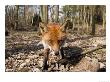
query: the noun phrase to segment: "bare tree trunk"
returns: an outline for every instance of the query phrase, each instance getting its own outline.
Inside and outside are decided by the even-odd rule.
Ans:
[[[92,30],[91,34],[94,35],[95,35],[95,29],[96,27],[95,22],[96,24],[95,20],[96,22],[95,17],[96,11],[95,10],[95,6],[93,6],[92,11]]]
[[[56,5],[58,6],[54,6],[56,7],[55,10],[55,22],[58,23],[59,17],[59,5]]]
[[[80,19],[79,14],[80,16],[79,12],[80,14],[79,9],[79,5],[77,5],[77,11],[78,15],[77,24],[78,28],[78,32],[80,32],[80,24],[79,26]]]
[[[40,11],[41,11],[40,15],[42,19],[43,22],[47,24],[48,22],[48,6],[46,5],[41,5],[41,7]]]
[[[84,4],[84,9],[83,13],[84,17],[83,22],[83,29],[84,27],[83,32],[85,30],[86,22],[85,23],[86,19],[86,6]]]
[[[50,9],[51,17],[51,18],[50,22],[54,22],[54,17],[55,13],[54,9],[54,5],[52,5]]]
[[[5,30],[9,29],[7,28],[8,26],[8,20],[9,22],[8,15],[8,5],[6,5],[5,8]]]
[[[25,5],[24,8],[24,17],[25,25],[29,24],[27,23],[28,15],[28,5]]]
[[[83,32],[83,6],[79,7],[81,8],[80,13],[80,20],[82,28],[81,35]]]
[[[89,25],[89,14],[90,10],[88,9],[87,8],[86,17],[87,15],[86,22],[86,32],[88,35],[89,27],[88,29]],[[88,8],[90,7],[88,6],[87,6]]]
[[[103,11],[102,9],[103,15],[103,29],[105,29],[106,18],[105,14],[106,16],[106,9],[104,5],[103,7]]]
[[[19,5],[16,5],[16,12],[15,23],[15,29],[13,30],[17,30],[18,28],[18,17]]]

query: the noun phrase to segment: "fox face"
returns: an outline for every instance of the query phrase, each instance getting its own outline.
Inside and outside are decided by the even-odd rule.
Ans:
[[[50,52],[56,55],[58,55],[61,47],[62,47],[64,43],[66,38],[66,34],[65,31],[62,30],[64,30],[63,27],[58,24],[48,24],[50,25],[45,26],[47,25],[43,26],[41,26],[45,28],[41,28],[42,38],[42,43],[44,47],[44,49],[48,49],[46,48],[50,49]]]

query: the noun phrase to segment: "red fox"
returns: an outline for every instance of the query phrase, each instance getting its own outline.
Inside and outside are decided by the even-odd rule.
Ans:
[[[40,23],[39,27],[40,25],[40,29],[42,36],[42,43],[44,47],[45,54],[44,59],[44,64],[43,68],[46,69],[47,67],[46,68],[47,64],[48,58],[49,53],[52,53],[56,55],[60,55],[61,58],[64,58],[64,53],[63,55],[62,47],[66,38],[66,34],[65,30],[66,32],[65,28],[66,22],[61,26],[58,24],[54,24],[56,23],[46,25],[42,23]]]

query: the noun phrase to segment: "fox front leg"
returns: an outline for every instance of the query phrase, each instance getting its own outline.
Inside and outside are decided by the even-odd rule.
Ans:
[[[44,55],[43,66],[43,70],[48,70],[48,65],[47,64],[49,53],[50,49],[49,48],[44,50]]]
[[[59,54],[60,55],[60,59],[64,59],[64,54],[63,47],[61,47]]]
[[[60,48],[59,55],[59,59],[57,63],[56,64],[56,69],[59,69],[60,65],[61,67],[60,60],[64,59],[64,53],[63,48]]]

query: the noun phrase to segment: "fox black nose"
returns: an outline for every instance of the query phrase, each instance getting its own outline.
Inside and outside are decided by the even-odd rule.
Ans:
[[[56,50],[55,55],[59,55],[59,51],[57,51]]]

